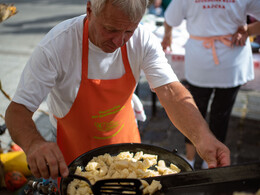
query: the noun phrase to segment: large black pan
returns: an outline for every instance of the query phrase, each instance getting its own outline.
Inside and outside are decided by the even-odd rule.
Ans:
[[[77,158],[71,163],[70,162],[69,169],[70,173],[74,173],[77,167],[79,166],[83,168],[85,167],[92,158],[96,156],[103,155],[106,153],[108,153],[112,156],[118,155],[120,152],[127,151],[135,153],[141,151],[142,151],[147,154],[159,155],[158,156],[158,160],[164,160],[167,166],[169,166],[171,162],[172,163],[179,167],[181,170],[181,172],[191,171],[193,170],[192,168],[187,161],[186,161],[175,152],[172,152],[163,148],[156,146],[147,144],[131,143],[125,143],[121,144],[116,144],[100,147],[92,150],[83,154]],[[63,178],[61,179],[60,188],[60,192],[62,195],[66,195],[67,193],[67,188],[68,184],[73,180],[69,178]]]

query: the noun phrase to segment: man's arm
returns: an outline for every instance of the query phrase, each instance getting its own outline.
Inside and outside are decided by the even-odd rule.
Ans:
[[[62,154],[57,144],[53,142],[48,142],[44,140],[44,139],[37,130],[34,122],[32,119],[33,113],[30,111],[23,105],[13,102],[11,102],[6,111],[6,124],[12,139],[16,143],[23,149],[27,157],[27,160],[31,170],[32,174],[37,177],[50,178],[48,177],[57,178],[59,173],[65,177],[68,175],[68,169]]]
[[[187,89],[179,82],[173,82],[154,89],[161,103],[165,109],[170,119],[177,129],[181,131],[187,138],[191,140],[195,147],[198,153],[208,164],[209,168],[213,168],[219,166],[225,166],[230,165],[230,154],[229,150],[225,145],[218,141],[215,137],[211,132],[206,122],[200,113],[191,95]]]

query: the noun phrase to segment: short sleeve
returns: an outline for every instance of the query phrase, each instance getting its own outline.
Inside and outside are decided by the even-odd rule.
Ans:
[[[185,12],[185,6],[183,0],[172,0],[168,7],[167,8],[164,15],[166,23],[171,26],[173,27],[175,26],[179,26],[185,17],[186,13]]]
[[[57,75],[57,71],[53,67],[50,59],[47,54],[43,51],[41,47],[37,46],[27,63],[25,68],[22,74],[16,91],[13,100],[14,102],[22,104],[27,107],[30,111],[35,112],[46,97],[49,92],[55,83],[55,80]]]
[[[151,33],[145,45],[145,51],[144,58],[142,66],[142,68],[145,74],[147,80],[151,88],[156,88],[169,83],[176,81],[178,81],[178,79],[176,75],[169,64],[161,45],[160,41],[159,40],[155,35]]]

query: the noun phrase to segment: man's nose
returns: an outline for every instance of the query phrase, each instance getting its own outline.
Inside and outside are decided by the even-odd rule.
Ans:
[[[118,47],[119,47],[123,46],[125,38],[125,37],[124,33],[119,33],[115,36],[114,36],[113,40],[112,40],[114,44]]]

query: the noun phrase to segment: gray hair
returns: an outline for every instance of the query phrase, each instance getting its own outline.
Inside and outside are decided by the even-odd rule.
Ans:
[[[129,18],[132,22],[135,21],[140,20],[141,18],[144,14],[146,10],[148,4],[148,0],[110,0],[114,6],[119,7]],[[108,0],[87,0],[91,2],[91,5],[93,13],[96,16],[101,12],[105,5]]]

